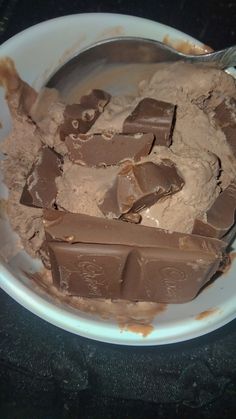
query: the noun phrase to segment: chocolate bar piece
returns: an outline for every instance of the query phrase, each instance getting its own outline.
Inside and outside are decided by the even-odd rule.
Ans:
[[[235,222],[236,200],[236,183],[232,182],[217,198],[213,205],[211,207],[206,213],[206,222],[196,218],[193,229],[193,233],[205,236],[223,239],[228,242],[232,239],[232,234],[228,235],[228,233],[231,229]]]
[[[145,98],[141,100],[137,106],[129,116],[125,119],[123,126],[123,133],[153,133],[155,137],[155,145],[160,145],[169,146],[171,143],[171,135],[173,130],[175,119],[175,114],[176,106],[170,103],[157,100],[150,98]]]
[[[102,200],[97,204],[105,216],[119,217],[129,211],[136,212],[152,205],[160,199],[168,195],[173,194],[180,190],[185,183],[178,173],[174,163],[166,159],[160,164],[155,164],[152,162],[147,162],[135,165],[128,164],[122,168],[118,174],[114,183],[111,188],[107,190]]]
[[[234,155],[236,156],[236,140],[235,142],[236,134],[236,99],[232,98],[226,98],[221,104],[216,107],[214,116],[215,120],[224,133],[227,140],[231,148]]]
[[[136,301],[147,301],[171,303],[182,303],[193,299],[200,289],[212,276],[217,270],[222,259],[225,243],[216,239],[180,233],[172,233],[162,230],[129,223],[125,223],[119,220],[111,220],[83,215],[50,210],[44,210],[44,224],[51,262],[54,285],[69,295],[75,295],[84,297],[122,299]]]
[[[81,133],[86,133],[91,127],[95,122],[99,116],[110,99],[110,95],[104,91],[95,89],[90,92],[92,93],[82,97],[81,96],[80,103],[77,104],[67,105],[64,112],[64,122],[60,128],[60,136],[63,141],[70,134],[77,136]]]
[[[55,180],[58,176],[61,176],[61,171],[62,161],[60,156],[51,149],[47,147],[43,147],[39,155],[33,165],[27,177],[25,185],[20,199],[20,203],[29,206],[37,207],[42,208],[52,208],[55,202],[57,191]]]
[[[110,136],[103,134],[97,134],[93,135],[81,135],[74,139],[69,136],[64,140],[67,147],[70,159],[76,163],[80,163],[91,166],[114,165],[125,159],[132,159],[137,162],[142,157],[148,155],[152,147],[154,139],[153,134],[139,134],[135,135],[115,134]]]

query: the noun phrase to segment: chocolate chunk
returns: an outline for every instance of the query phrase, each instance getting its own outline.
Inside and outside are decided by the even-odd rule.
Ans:
[[[236,201],[236,183],[233,182],[219,195],[214,203],[211,207],[206,213],[206,222],[199,219],[195,220],[193,229],[193,233],[205,236],[223,239],[229,242],[233,236],[231,229],[234,225],[235,221]]]
[[[94,89],[87,95],[85,95],[81,97],[80,102],[81,105],[88,109],[98,109],[99,113],[103,112],[104,108],[109,101],[111,97],[112,96],[108,93],[102,90],[98,89]]]
[[[236,156],[236,140],[235,142],[236,134],[236,99],[232,98],[226,98],[221,104],[216,107],[214,117],[216,122],[222,130],[224,133],[228,143],[232,150],[233,155]]]
[[[155,137],[155,145],[160,145],[169,146],[171,143],[171,137],[174,125],[175,119],[175,112],[176,106],[170,103],[157,100],[149,98],[145,98],[139,102],[139,103],[130,115],[125,119],[123,126],[123,132],[128,133],[153,133]]]
[[[173,194],[180,190],[185,183],[178,173],[174,163],[166,159],[160,164],[155,164],[151,162],[148,162],[136,165],[128,164],[122,168],[118,174],[114,183],[111,188],[107,190],[102,200],[97,204],[105,216],[119,217],[129,211],[136,212],[152,205],[160,199],[168,195]]]
[[[67,105],[64,112],[64,122],[60,128],[60,136],[63,141],[66,137],[71,134],[76,136],[81,133],[86,133],[91,127],[95,122],[99,116],[110,99],[110,95],[104,91],[96,89],[91,91],[91,93],[85,96],[81,97],[80,101],[81,102],[77,104]]]
[[[141,214],[137,213],[130,212],[125,214],[124,214],[119,218],[123,221],[129,222],[133,223],[138,224],[141,222],[142,218]]]
[[[114,165],[125,159],[134,159],[134,161],[138,161],[142,157],[148,155],[151,149],[154,139],[153,134],[134,135],[114,134],[110,136],[103,134],[96,134],[94,135],[81,135],[74,139],[70,136],[65,139],[65,143],[69,153],[69,157],[73,162],[85,164],[88,166]]]
[[[236,124],[236,99],[232,98],[227,98],[223,101],[216,107],[215,112],[215,117],[217,120],[220,127],[223,128],[229,126],[235,126]]]
[[[226,243],[215,239],[180,233],[172,233],[162,230],[129,223],[125,223],[119,220],[110,220],[79,214],[65,213],[58,211],[44,210],[44,223],[51,261],[53,280],[56,287],[68,294],[85,297],[123,299],[135,301],[147,301],[173,303],[181,303],[191,300],[218,269]]]
[[[20,199],[20,203],[29,206],[37,207],[42,208],[50,208],[54,205],[57,193],[57,189],[56,185],[55,180],[58,176],[61,176],[61,169],[62,161],[60,156],[51,149],[47,147],[42,148],[40,153],[33,165],[29,173]]]

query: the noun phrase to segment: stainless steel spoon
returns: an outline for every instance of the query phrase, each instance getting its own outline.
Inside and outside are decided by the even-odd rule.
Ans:
[[[210,53],[199,55],[186,55],[161,42],[154,40],[135,37],[118,37],[101,41],[81,51],[61,67],[57,69],[47,82],[45,87],[56,88],[67,102],[72,100],[71,92],[74,91],[76,86],[80,86],[84,83],[88,86],[95,83],[92,87],[105,88],[112,93],[119,93],[123,90],[129,93],[140,78],[140,65],[146,69],[155,63],[164,62],[172,62],[181,60],[185,62],[211,66],[221,69],[225,69],[236,65],[236,46],[230,47],[226,49]],[[116,91],[113,90],[116,85]]]

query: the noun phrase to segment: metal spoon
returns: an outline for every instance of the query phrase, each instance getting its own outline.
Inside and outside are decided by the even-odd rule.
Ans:
[[[215,52],[199,55],[186,55],[158,41],[154,40],[135,37],[118,37],[101,41],[81,51],[61,67],[57,69],[47,82],[45,87],[56,88],[65,100],[69,102],[72,100],[71,92],[74,91],[76,86],[80,86],[84,83],[89,86],[100,88],[105,88],[113,94],[123,90],[127,93],[131,92],[134,85],[136,85],[140,78],[140,65],[144,68],[149,69],[151,64],[162,62],[172,62],[180,60],[191,63],[211,66],[220,69],[225,69],[236,65],[236,46],[231,47]],[[113,90],[116,85],[116,91]],[[114,77],[112,81],[112,73]]]

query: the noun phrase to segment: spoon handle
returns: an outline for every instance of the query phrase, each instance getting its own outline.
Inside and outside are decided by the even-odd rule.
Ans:
[[[194,63],[199,63],[211,65],[215,67],[220,69],[224,69],[230,67],[236,66],[236,46],[233,46],[219,51],[207,54],[195,56],[188,56],[187,61]]]

